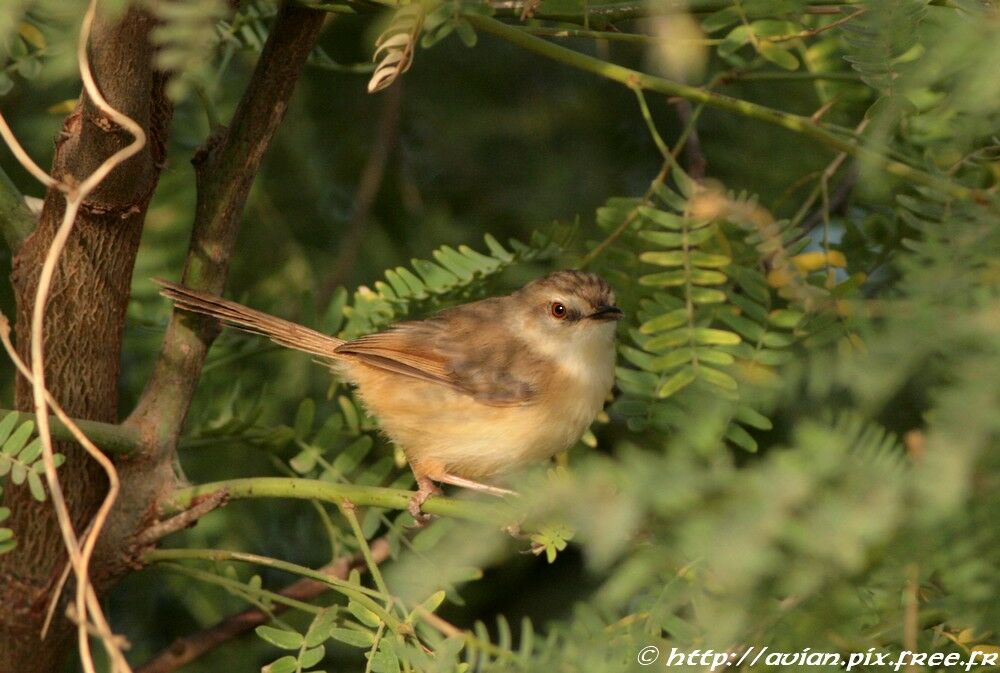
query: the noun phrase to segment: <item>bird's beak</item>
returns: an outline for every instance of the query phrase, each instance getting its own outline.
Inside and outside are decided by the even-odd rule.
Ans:
[[[587,316],[588,318],[600,321],[618,320],[622,318],[624,314],[622,310],[616,306],[610,305],[603,305],[598,307],[593,313]]]

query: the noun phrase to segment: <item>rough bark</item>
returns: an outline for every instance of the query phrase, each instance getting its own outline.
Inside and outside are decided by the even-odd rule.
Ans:
[[[117,416],[121,342],[133,266],[145,213],[159,177],[171,109],[164,95],[163,77],[154,71],[148,35],[153,20],[132,9],[116,24],[97,21],[90,49],[96,81],[110,104],[145,127],[150,141],[145,150],[114,171],[83,206],[56,274],[46,313],[45,344],[47,385],[71,416],[113,423]],[[278,13],[263,52],[229,128],[220,129],[194,159],[198,194],[194,228],[183,280],[191,286],[218,292],[223,286],[247,195],[263,156],[286,111],[291,94],[323,24],[325,13],[285,3]],[[122,427],[142,445],[116,462],[123,488],[91,562],[91,578],[100,594],[130,569],[144,529],[156,519],[158,502],[175,486],[171,463],[187,409],[215,330],[213,323],[175,314],[169,326],[155,371],[135,411]],[[44,645],[37,640],[47,603],[66,558],[50,503],[35,504],[23,489],[6,489],[5,497],[13,512],[6,524],[18,532],[19,548],[0,558],[0,673],[50,673],[60,670],[69,650],[71,626],[60,616]],[[84,100],[67,119],[56,145],[53,175],[82,178],[131,139]],[[49,192],[40,224],[17,251],[12,277],[17,303],[17,341],[23,357],[27,358],[31,309],[40,268],[65,207],[60,194]],[[106,483],[98,467],[76,446],[60,442],[57,449],[68,456],[60,475],[77,530],[84,528],[105,495]],[[18,380],[16,405],[27,410],[34,406],[29,385]]]
[[[152,18],[133,9],[115,21],[96,19],[90,49],[95,79],[110,104],[144,126],[150,141],[140,153],[112,172],[82,207],[54,278],[45,321],[46,380],[49,388],[71,416],[107,422],[117,421],[120,350],[133,266],[145,215],[164,159],[164,142],[172,109],[163,92],[164,78],[152,68],[152,49],[148,39]],[[0,672],[34,673],[58,670],[65,658],[70,626],[60,615],[44,647],[38,639],[50,592],[67,558],[51,504],[35,502],[23,488],[7,488],[4,497],[12,512],[8,525],[18,533],[18,548],[0,558]],[[52,172],[56,178],[84,178],[113,153],[131,141],[130,135],[102,115],[85,95],[68,117],[57,140]],[[66,207],[61,194],[50,189],[37,227],[16,251],[11,278],[16,300],[16,334],[19,353],[28,362],[30,318],[41,266]],[[76,444],[58,443],[57,449],[68,457],[60,473],[74,524],[81,531],[106,495],[106,480],[100,468]],[[24,379],[17,379],[15,403],[18,409],[33,410],[32,390]],[[94,564],[97,586],[111,582],[98,558]]]

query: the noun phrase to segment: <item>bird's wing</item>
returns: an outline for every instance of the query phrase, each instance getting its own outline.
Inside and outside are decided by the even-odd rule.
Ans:
[[[530,373],[534,367],[540,366],[522,346],[503,331],[481,323],[475,311],[462,311],[460,307],[425,321],[399,323],[385,331],[360,337],[336,348],[336,355],[351,357],[367,365],[422,380],[446,386],[491,406],[516,406],[532,403],[537,392],[531,381]]]

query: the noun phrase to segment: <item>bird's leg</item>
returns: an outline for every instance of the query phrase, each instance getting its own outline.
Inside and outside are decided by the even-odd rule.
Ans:
[[[418,528],[427,525],[432,517],[422,511],[422,506],[427,499],[432,495],[440,494],[441,490],[437,487],[432,479],[425,475],[415,476],[418,488],[417,492],[410,498],[408,505],[408,511],[413,517]]]
[[[490,494],[499,497],[518,495],[515,491],[505,489],[446,473],[442,473],[435,476],[436,481]]]

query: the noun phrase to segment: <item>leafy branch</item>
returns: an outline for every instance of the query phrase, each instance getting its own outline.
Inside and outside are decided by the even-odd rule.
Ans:
[[[897,160],[888,158],[880,153],[855,142],[846,140],[808,118],[640,72],[556,45],[492,18],[470,13],[466,18],[475,27],[537,54],[627,86],[679,97],[778,126],[813,139],[830,148],[870,162],[885,172],[916,184],[930,187],[959,199],[985,200],[985,196],[975,190],[933,175]]]

